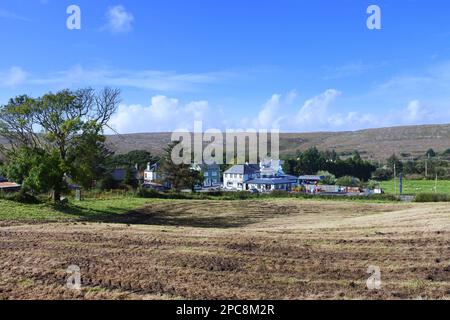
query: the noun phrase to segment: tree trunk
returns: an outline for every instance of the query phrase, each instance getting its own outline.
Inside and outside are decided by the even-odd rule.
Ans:
[[[57,180],[61,181],[60,182],[55,184],[55,185],[53,189],[52,196],[52,201],[55,203],[57,203],[61,201],[62,188],[63,184],[64,176],[63,176]]]
[[[52,201],[55,203],[57,203],[61,201],[61,191],[59,189],[55,189],[54,191],[53,189],[52,196]]]

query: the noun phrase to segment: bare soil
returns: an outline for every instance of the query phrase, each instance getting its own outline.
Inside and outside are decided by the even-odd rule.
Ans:
[[[450,204],[381,204],[287,200],[266,201],[160,201],[138,210],[99,221],[29,224],[3,222],[0,231],[0,299],[450,299]],[[82,289],[78,291],[66,288],[67,268],[71,265],[78,265],[81,269]],[[380,267],[382,285],[380,290],[369,290],[366,286],[367,270],[370,265]]]

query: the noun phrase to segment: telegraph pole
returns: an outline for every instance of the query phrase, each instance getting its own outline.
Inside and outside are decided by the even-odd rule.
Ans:
[[[396,173],[396,165],[394,162],[394,194],[397,195],[397,188]]]
[[[438,179],[438,175],[436,172],[435,186],[435,193],[437,193],[437,189]]]

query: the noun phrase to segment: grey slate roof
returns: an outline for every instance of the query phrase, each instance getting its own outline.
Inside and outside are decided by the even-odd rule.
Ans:
[[[247,184],[268,184],[272,185],[285,184],[292,184],[293,182],[293,181],[289,179],[282,177],[284,178],[264,178],[254,179],[247,182]]]
[[[226,171],[225,170],[225,174],[250,174],[259,172],[260,168],[259,165],[249,164],[250,165],[244,164],[246,165],[235,165]]]
[[[220,166],[214,163],[215,164],[209,164],[211,165],[206,164],[202,164],[199,166],[203,169],[201,170],[208,171],[212,171],[216,170],[214,171],[220,170]]]
[[[8,180],[2,176],[0,176],[0,182],[7,182]]]
[[[323,176],[311,175],[303,175],[305,176],[300,176],[299,179],[300,180],[319,181],[320,181],[324,179],[324,177]]]

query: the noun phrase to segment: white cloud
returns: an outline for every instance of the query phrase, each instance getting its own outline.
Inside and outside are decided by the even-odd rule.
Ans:
[[[281,101],[280,103],[281,96],[276,94],[271,97],[271,98],[263,107],[256,118],[253,122],[253,128],[262,128],[267,129],[278,128],[280,127],[280,123],[283,117],[280,115],[281,109]]]
[[[415,122],[422,119],[428,115],[427,111],[423,106],[418,100],[414,100],[409,103],[406,109],[407,111],[406,115],[408,120]]]
[[[122,134],[129,133],[156,132],[169,132],[178,129],[183,129],[192,130],[194,121],[199,120],[208,121],[210,118],[210,109],[208,101],[194,101],[185,105],[181,104],[179,100],[160,95],[152,97],[150,106],[120,104],[118,111],[111,120],[110,125],[114,130]]]
[[[143,70],[139,71],[114,69],[110,68],[101,68],[87,69],[79,65],[69,69],[37,77],[32,77],[29,81],[30,84],[35,85],[53,86],[59,89],[64,88],[70,88],[84,86],[107,86],[143,89],[164,92],[189,92],[196,91],[203,85],[215,83],[233,75],[226,72],[196,73],[190,73],[182,74],[171,71]]]
[[[0,8],[0,19],[18,20],[23,21],[30,21],[29,19],[22,16],[16,14],[7,10],[3,9]]]
[[[438,112],[438,110],[428,107],[418,100],[413,100],[409,102],[404,107],[389,110],[383,113],[370,112],[348,111],[340,111],[335,109],[336,102],[342,93],[335,89],[328,89],[322,93],[307,100],[303,104],[297,111],[291,112],[285,108],[287,100],[278,95],[273,95],[271,99],[255,114],[255,118],[244,118],[242,123],[252,125],[257,128],[280,128],[281,131],[290,132],[306,132],[329,131],[354,130],[401,125],[409,125],[439,123],[450,121],[450,112]]]
[[[134,16],[129,12],[127,12],[125,8],[121,5],[117,5],[109,8],[106,15],[108,20],[107,24],[107,28],[113,33],[124,33],[128,32],[132,30],[132,24],[134,20]]]
[[[357,62],[353,62],[343,65],[335,67],[325,67],[325,76],[323,77],[325,80],[329,80],[345,78],[350,77],[356,77],[361,75],[378,66],[366,64],[360,61]]]
[[[325,92],[306,101],[300,109],[295,117],[295,124],[301,127],[299,129],[305,129],[309,130],[311,128],[336,124],[339,120],[340,116],[338,114],[334,114],[329,111],[330,106],[342,93],[334,89],[329,89],[325,91]]]
[[[25,72],[22,68],[13,66],[6,72],[0,75],[0,83],[4,86],[13,88],[18,86],[24,84],[27,78],[27,72]]]
[[[298,96],[298,94],[297,90],[292,90],[288,92],[285,99],[286,103],[289,105],[293,103],[294,103]]]

